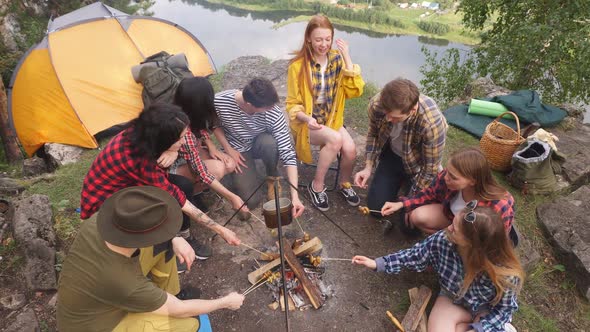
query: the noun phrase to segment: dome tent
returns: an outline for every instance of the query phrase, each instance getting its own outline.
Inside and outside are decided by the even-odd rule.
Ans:
[[[99,147],[93,135],[108,128],[134,119],[142,111],[141,85],[135,82],[131,74],[131,68],[158,51],[165,51],[171,54],[184,53],[188,60],[190,69],[195,76],[206,76],[215,73],[215,68],[207,51],[194,35],[171,22],[151,17],[129,15],[98,2],[49,21],[46,37],[39,44],[32,47],[21,59],[15,70],[8,88],[8,109],[11,122],[24,149],[30,156],[47,141],[90,148]]]

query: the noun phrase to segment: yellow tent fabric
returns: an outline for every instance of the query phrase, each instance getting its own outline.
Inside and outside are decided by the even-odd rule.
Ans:
[[[88,19],[84,11],[80,23],[74,22],[49,33],[44,41],[28,52],[15,72],[9,92],[9,110],[16,133],[27,154],[31,155],[45,143],[52,142],[91,148],[99,147],[93,135],[117,124],[125,123],[137,117],[143,106],[141,98],[142,86],[134,81],[131,74],[131,67],[140,63],[146,57],[163,50],[171,54],[184,53],[187,57],[191,71],[198,76],[207,76],[216,72],[207,51],[192,34],[166,21],[158,19],[117,14],[105,19],[103,12],[98,12],[96,19]]]

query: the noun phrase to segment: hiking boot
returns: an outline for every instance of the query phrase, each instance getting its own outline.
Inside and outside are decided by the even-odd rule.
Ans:
[[[313,188],[313,182],[312,180],[308,186],[308,191],[313,205],[319,210],[324,212],[329,210],[328,195],[327,197],[325,186],[322,191],[318,192],[316,192]]]
[[[341,184],[341,186],[340,193],[343,195],[347,203],[351,206],[355,207],[359,205],[360,203],[360,199],[356,192],[352,189],[352,185],[348,182],[345,182]]]
[[[176,296],[178,299],[183,300],[199,299],[201,294],[201,293],[200,289],[195,287],[189,286],[188,286],[184,288],[180,290],[180,291]]]
[[[212,256],[212,251],[211,247],[206,244],[202,243],[191,236],[190,238],[186,239],[187,241],[195,251],[196,258],[200,260],[205,260]]]
[[[209,212],[209,208],[205,202],[204,202],[202,197],[203,191],[192,196],[190,200],[193,205],[195,206],[204,213],[208,213]]]

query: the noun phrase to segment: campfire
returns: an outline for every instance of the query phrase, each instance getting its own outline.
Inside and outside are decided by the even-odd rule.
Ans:
[[[322,279],[325,269],[322,265],[322,258],[314,254],[322,249],[322,244],[318,237],[311,238],[306,232],[304,238],[292,241],[283,238],[285,265],[285,283],[288,296],[288,310],[306,310],[312,308],[319,309],[330,295],[330,291]],[[273,311],[279,307],[284,311],[283,281],[280,271],[280,262],[279,253],[261,253],[261,260],[272,260],[249,274],[248,279],[252,286],[243,293],[247,294],[265,285],[272,293],[273,301],[269,306]]]

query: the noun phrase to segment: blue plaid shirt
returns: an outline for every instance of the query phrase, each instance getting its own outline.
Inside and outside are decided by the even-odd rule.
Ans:
[[[441,230],[410,248],[385,256],[376,259],[377,265],[377,271],[393,274],[397,274],[404,268],[418,272],[424,271],[428,266],[432,266],[437,272],[441,289],[454,295],[453,303],[470,308],[471,312],[475,312],[481,307],[489,306],[489,313],[481,318],[479,322],[471,324],[471,327],[477,331],[494,332],[505,332],[504,324],[510,322],[513,313],[517,310],[516,293],[511,289],[507,289],[499,302],[495,306],[490,305],[496,294],[495,288],[492,282],[486,274],[482,274],[475,278],[464,296],[458,297],[463,282],[464,274],[462,260],[453,243],[448,240],[444,230]],[[521,281],[516,277],[512,277],[510,281],[516,285]]]

